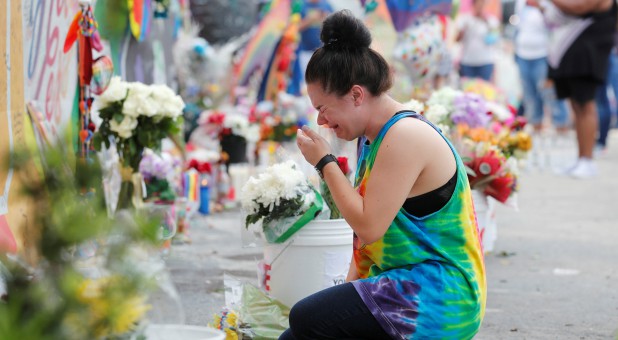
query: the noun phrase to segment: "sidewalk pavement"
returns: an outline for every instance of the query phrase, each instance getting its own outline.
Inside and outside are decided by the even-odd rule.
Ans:
[[[488,286],[487,309],[481,330],[475,339],[615,339],[618,335],[618,131],[614,130],[610,138],[608,152],[598,160],[600,176],[590,180],[577,180],[555,174],[555,170],[568,164],[575,156],[574,137],[558,140],[552,137],[537,141],[535,160],[522,170],[518,200],[518,210],[503,206],[497,208],[498,236],[494,251],[485,257]],[[242,223],[239,211],[230,211],[198,218],[190,231],[192,244],[173,246],[167,264],[185,311],[187,324],[206,325],[224,305],[223,276],[226,273],[255,284],[257,280],[257,261],[262,257],[260,248],[243,248],[241,240]]]

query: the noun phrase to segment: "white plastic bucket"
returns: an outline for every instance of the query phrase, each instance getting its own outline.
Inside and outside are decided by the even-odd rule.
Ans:
[[[213,328],[187,325],[165,324],[151,324],[146,327],[145,334],[146,338],[150,340],[175,340],[179,339],[186,340],[224,340],[226,337],[225,333]]]
[[[265,279],[264,285],[269,294],[287,306],[291,307],[299,300],[325,288],[344,283],[348,272],[352,254],[353,231],[343,219],[335,220],[315,220],[304,226],[293,236],[290,241],[283,244],[267,244],[264,249]]]
[[[476,214],[483,252],[486,253],[493,251],[495,242],[497,238],[497,225],[495,213],[496,202],[493,198],[489,197],[478,190],[472,190],[472,196]]]

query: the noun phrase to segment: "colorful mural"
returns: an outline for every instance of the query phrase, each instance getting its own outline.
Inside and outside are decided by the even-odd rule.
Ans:
[[[76,48],[71,49],[69,53],[63,53],[64,41],[73,17],[79,9],[79,0],[22,0],[23,10],[24,65],[25,69],[25,99],[27,103],[34,101],[44,114],[44,120],[49,126],[52,139],[56,140],[76,123],[71,125],[71,119],[74,108],[74,100],[76,95],[77,77]]]

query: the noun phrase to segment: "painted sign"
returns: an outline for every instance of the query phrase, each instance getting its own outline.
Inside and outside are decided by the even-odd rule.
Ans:
[[[44,114],[43,118],[50,127],[51,137],[56,140],[72,126],[71,121],[77,83],[77,59],[75,46],[69,53],[63,53],[64,41],[71,22],[74,16],[80,8],[78,0],[22,0],[23,9],[22,13],[24,46],[25,96],[26,102],[35,102]]]

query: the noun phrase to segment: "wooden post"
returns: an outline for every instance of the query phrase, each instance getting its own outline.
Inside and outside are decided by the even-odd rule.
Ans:
[[[28,203],[18,196],[20,184],[11,167],[9,158],[10,152],[19,146],[25,146],[27,124],[24,97],[24,74],[22,20],[22,0],[5,0],[0,3],[0,252],[14,252],[21,251],[24,245],[24,236],[20,228],[26,226],[28,221]]]

